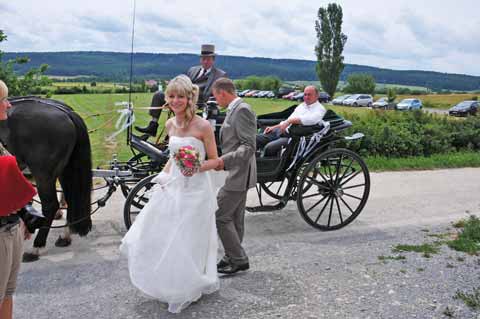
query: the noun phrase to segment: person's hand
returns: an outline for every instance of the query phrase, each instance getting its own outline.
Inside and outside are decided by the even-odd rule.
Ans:
[[[216,168],[215,169],[216,171],[220,171],[224,170],[224,162],[222,158],[218,158],[217,161],[218,163]]]
[[[182,169],[181,172],[185,177],[191,177],[198,171],[192,168],[184,168],[186,169]]]
[[[269,133],[275,129],[275,126],[269,126],[271,127],[267,127],[264,131],[264,134],[268,134]]]
[[[283,122],[279,125],[279,127],[282,132],[282,133],[286,131],[286,130],[290,124],[289,124],[288,120]]]
[[[23,221],[22,219],[20,222],[20,228],[23,234],[24,240],[28,240],[31,239],[32,235],[28,230]]]

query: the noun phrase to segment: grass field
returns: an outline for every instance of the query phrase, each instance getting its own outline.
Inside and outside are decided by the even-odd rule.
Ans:
[[[126,144],[126,135],[124,131],[113,139],[107,138],[116,131],[115,124],[120,115],[117,111],[123,108],[114,104],[117,102],[128,101],[128,94],[74,94],[72,95],[57,95],[52,97],[63,101],[74,108],[85,120],[90,131],[94,166],[105,165],[112,159],[113,154],[118,154],[119,160],[127,160],[132,156],[129,148]],[[411,169],[425,169],[459,167],[480,167],[480,158],[477,153],[460,153],[441,155],[424,158],[417,157],[401,159],[381,158],[376,157],[366,158],[367,163],[372,171]],[[247,102],[252,105],[257,115],[280,111],[297,103],[279,99],[266,99],[246,98]],[[364,115],[374,111],[366,108],[357,108],[327,105],[331,109],[345,117],[351,114]],[[137,93],[132,95],[133,107],[146,107],[150,105],[152,93]],[[148,110],[137,109],[135,113],[136,121],[134,125],[144,126],[149,122]],[[465,99],[464,95],[453,95],[459,100]],[[165,121],[166,116],[162,115],[161,123]]]
[[[42,88],[48,89],[53,91],[54,90],[58,88],[70,88],[74,87],[83,88],[84,85],[89,91],[99,91],[107,89],[128,88],[128,84],[126,83],[99,82],[95,82],[96,84],[95,86],[91,86],[91,82],[53,82],[50,86],[44,87]]]

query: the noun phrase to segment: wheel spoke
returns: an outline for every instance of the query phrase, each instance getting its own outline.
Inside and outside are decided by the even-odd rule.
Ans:
[[[326,183],[330,185],[329,181],[318,169],[317,172]]]
[[[315,221],[315,225],[316,224],[323,213],[325,209],[329,202],[330,202],[331,198],[330,196],[326,196],[325,198],[329,197],[328,198],[328,199],[325,203],[317,217]]]
[[[311,207],[307,210],[306,209],[305,214],[308,214],[310,211],[327,198],[328,198],[328,196],[324,196],[324,197]]]
[[[340,180],[344,180],[343,179],[347,173],[350,169],[353,163],[353,159],[352,158],[348,166],[347,167],[347,168],[344,172],[340,178]]]
[[[342,190],[350,189],[364,186],[367,184],[364,183],[362,184],[360,184],[346,187],[342,187]]]
[[[340,221],[343,225],[343,220],[342,213],[340,207],[339,202],[337,197],[335,197],[335,199],[338,211],[339,213]]]
[[[341,182],[339,186],[341,187],[347,183],[363,171],[358,171],[353,174],[351,175],[350,176],[346,181]]]
[[[353,216],[354,212],[350,207],[341,196],[340,199],[343,203],[348,208],[352,214]]]
[[[350,196],[348,197],[354,198],[361,201],[363,199],[361,198],[356,196],[343,192],[343,195]]]
[[[333,201],[334,203],[333,198],[336,196],[332,196],[331,198],[330,205],[330,209],[329,214],[327,227],[330,227],[331,220],[333,208]]]
[[[331,180],[333,180],[333,175],[331,170],[330,159],[325,160],[328,162],[327,166],[330,179]]]
[[[312,180],[311,181],[310,185],[311,184],[312,184],[321,188],[328,190],[330,190],[330,188],[322,184],[321,183],[323,182],[318,182],[318,181],[312,178],[307,176],[306,179]]]
[[[339,180],[338,178],[340,169],[340,165],[342,161],[343,155],[344,154],[340,154],[340,157],[337,163],[336,168],[336,175],[334,181],[334,185],[337,186],[338,186]]]

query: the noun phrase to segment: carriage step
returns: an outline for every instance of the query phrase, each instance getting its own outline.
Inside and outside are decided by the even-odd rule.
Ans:
[[[277,203],[279,204],[273,205],[266,205],[251,207],[246,207],[246,210],[249,212],[265,212],[279,210],[283,209],[286,205],[285,203],[281,202]]]

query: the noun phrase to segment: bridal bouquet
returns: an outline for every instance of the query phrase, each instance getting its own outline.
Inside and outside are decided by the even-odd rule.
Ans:
[[[201,164],[200,157],[200,153],[193,147],[189,145],[179,147],[178,152],[174,153],[174,158],[181,172],[185,176],[193,176],[193,174],[199,171]]]

